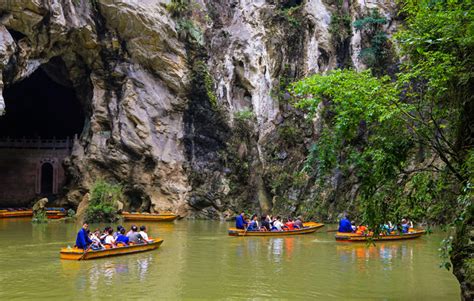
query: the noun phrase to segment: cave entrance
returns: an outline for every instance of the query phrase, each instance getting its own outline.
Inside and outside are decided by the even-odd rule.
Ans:
[[[40,181],[41,183],[40,193],[43,195],[48,195],[53,194],[53,167],[51,163],[43,163],[41,167]]]
[[[5,116],[0,116],[0,184],[0,207],[11,206],[11,207],[28,206],[40,196],[47,196],[53,200],[61,191],[61,187],[65,184],[65,173],[62,164],[63,160],[70,155],[74,140],[83,130],[85,118],[83,107],[77,96],[61,58],[55,58],[48,63],[40,67],[28,77],[19,82],[6,86],[3,92],[6,108]]]

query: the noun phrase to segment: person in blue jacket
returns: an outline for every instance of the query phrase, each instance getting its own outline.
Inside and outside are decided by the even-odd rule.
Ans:
[[[245,214],[246,213],[242,212],[236,218],[236,228],[239,229],[245,229],[247,225],[247,221],[246,223],[244,216],[245,218]]]
[[[76,240],[76,247],[82,249],[86,250],[91,243],[92,243],[92,241],[89,237],[87,232],[88,228],[88,224],[86,223],[84,223],[80,231],[78,232]]]
[[[339,227],[338,232],[349,233],[353,232],[351,224],[351,222],[346,215],[344,218],[340,220],[339,225]]]

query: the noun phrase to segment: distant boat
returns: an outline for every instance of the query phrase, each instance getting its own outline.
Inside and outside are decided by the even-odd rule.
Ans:
[[[171,213],[166,212],[164,213],[137,213],[135,212],[131,213],[127,212],[123,212],[122,215],[125,221],[129,220],[132,221],[147,221],[166,222],[173,221],[178,218],[178,215]]]
[[[138,244],[107,249],[95,250],[89,250],[85,252],[83,249],[75,248],[62,248],[60,251],[60,259],[69,260],[87,260],[115,256],[131,254],[153,250],[158,248],[162,243],[164,239],[157,239],[152,242],[144,244]]]
[[[33,211],[30,209],[1,209],[0,212],[0,218],[7,218],[32,217],[33,215]]]
[[[304,228],[300,229],[291,230],[285,231],[250,231],[234,228],[227,229],[230,236],[282,236],[297,235],[308,234],[316,232],[320,228],[325,225],[321,223],[312,222],[303,223]]]
[[[33,210],[31,209],[0,209],[0,218],[13,218],[28,217],[32,217],[33,215]],[[46,213],[47,218],[50,219],[58,219],[66,217],[66,212],[64,208],[47,208]]]
[[[381,235],[372,238],[372,235],[367,235],[352,233],[347,233],[337,232],[335,236],[336,241],[347,242],[359,242],[366,241],[371,238],[375,241],[385,241],[402,240],[413,239],[421,237],[427,231],[419,229],[417,230],[413,230],[408,233],[399,234]]]

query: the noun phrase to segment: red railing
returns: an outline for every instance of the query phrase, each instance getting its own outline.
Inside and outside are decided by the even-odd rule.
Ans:
[[[0,138],[0,148],[17,149],[71,149],[73,145],[75,140],[78,138],[76,134],[72,140],[68,137],[65,139],[58,139],[54,138],[50,139],[39,138],[10,138],[8,137],[4,138]]]

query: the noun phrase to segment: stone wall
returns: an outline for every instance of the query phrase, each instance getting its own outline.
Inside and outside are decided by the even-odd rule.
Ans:
[[[0,149],[0,181],[1,185],[0,192],[0,207],[24,207],[31,206],[35,199],[41,195],[41,168],[43,164],[48,163],[53,166],[53,194],[59,194],[65,182],[65,173],[62,162],[69,155],[70,149]]]

